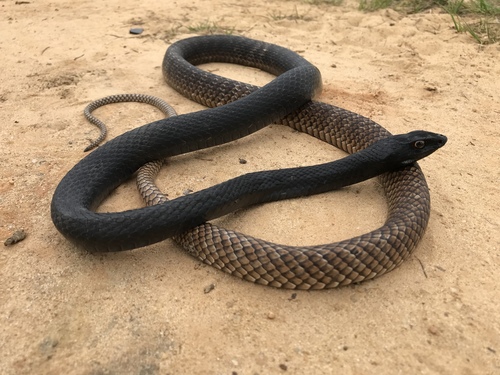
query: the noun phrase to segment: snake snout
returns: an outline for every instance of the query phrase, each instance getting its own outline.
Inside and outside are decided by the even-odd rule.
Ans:
[[[437,134],[438,137],[439,135],[439,140],[438,138],[437,142],[440,147],[444,146],[447,142],[447,137],[441,134]]]

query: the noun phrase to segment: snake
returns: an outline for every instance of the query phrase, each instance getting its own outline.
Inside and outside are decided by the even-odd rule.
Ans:
[[[409,257],[423,236],[430,216],[430,194],[424,175],[416,161],[443,146],[447,140],[443,135],[422,131],[393,136],[379,124],[354,112],[314,100],[321,89],[321,76],[317,68],[295,52],[270,43],[232,35],[217,35],[187,38],[173,43],[167,50],[162,65],[163,74],[167,83],[188,98],[211,108],[205,110],[158,120],[122,134],[94,150],[68,171],[55,189],[51,204],[51,217],[56,228],[69,240],[92,251],[102,252],[128,250],[152,244],[173,236],[190,253],[206,263],[247,281],[279,288],[296,289],[327,289],[372,279],[393,270]],[[345,158],[321,165],[250,173],[235,178],[206,189],[159,204],[120,212],[97,213],[96,209],[106,196],[148,162],[223,144],[251,134],[274,122],[282,124],[315,137],[349,153]],[[388,217],[381,227],[353,238],[327,244],[299,247],[275,244],[215,226],[207,221],[250,205],[320,193],[343,187],[375,176],[379,178],[388,202]],[[258,68],[273,74],[277,77],[261,88],[204,71],[195,65],[209,62],[226,62]]]

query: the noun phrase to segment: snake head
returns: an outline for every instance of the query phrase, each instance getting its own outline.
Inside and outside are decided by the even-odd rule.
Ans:
[[[386,150],[388,154],[385,160],[389,163],[394,165],[394,167],[411,165],[413,163],[431,154],[438,149],[445,145],[447,141],[447,137],[443,135],[426,131],[418,130],[405,134],[397,135],[387,138],[389,145],[386,146]]]

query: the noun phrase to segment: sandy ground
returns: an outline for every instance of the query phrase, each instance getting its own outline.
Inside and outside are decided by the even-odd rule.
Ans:
[[[497,280],[499,263],[499,193],[500,45],[480,47],[468,36],[455,34],[449,17],[437,10],[405,17],[389,10],[363,15],[353,2],[337,7],[289,1],[224,2],[219,0],[205,1],[37,1],[20,2],[2,0],[1,8],[1,118],[0,238],[5,239],[18,229],[26,230],[27,239],[0,251],[0,374],[332,374],[500,374],[500,293]],[[54,189],[66,172],[85,155],[81,151],[98,131],[84,120],[82,110],[89,101],[114,93],[139,92],[161,96],[183,113],[202,108],[177,94],[163,82],[160,65],[168,44],[197,32],[188,29],[210,21],[235,33],[279,44],[297,51],[322,70],[325,90],[319,99],[369,116],[396,134],[420,128],[448,135],[448,145],[421,163],[432,193],[432,216],[426,235],[413,256],[398,269],[372,282],[323,292],[293,292],[253,285],[201,264],[169,241],[126,253],[92,255],[72,245],[57,232],[50,219],[49,206]],[[370,181],[341,191],[249,209],[218,220],[224,226],[270,240],[296,245],[330,242],[371,230],[384,221],[387,204],[376,181]],[[250,137],[216,149],[176,158],[162,171],[159,184],[172,196],[199,189],[249,171],[320,163],[343,154],[312,138],[275,125]],[[162,116],[147,105],[127,104],[107,107],[96,113],[110,125],[110,138]],[[142,206],[132,182],[121,187],[100,207],[103,211]],[[272,77],[252,69],[215,65],[207,67],[222,74],[261,85]],[[146,29],[140,37],[128,34],[133,25]]]

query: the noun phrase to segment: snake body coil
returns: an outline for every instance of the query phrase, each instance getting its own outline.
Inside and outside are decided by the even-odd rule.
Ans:
[[[384,128],[368,119],[349,111],[310,100],[321,87],[319,71],[304,59],[291,51],[271,44],[233,36],[211,36],[186,39],[172,45],[167,51],[163,64],[163,72],[167,82],[186,96],[202,104],[216,108],[154,122],[119,136],[93,152],[77,164],[63,179],[55,191],[51,207],[52,219],[59,231],[72,240],[98,251],[124,250],[147,245],[174,236],[191,254],[225,271],[250,281],[277,287],[308,289],[329,288],[369,279],[392,270],[408,257],[423,235],[429,218],[430,206],[429,192],[423,175],[416,162],[397,172],[385,173],[380,178],[389,202],[388,218],[382,227],[364,235],[337,243],[306,247],[296,247],[277,245],[217,227],[205,222],[250,204],[293,197],[330,190],[380,174],[384,169],[374,162],[356,176],[348,175],[347,171],[373,159],[373,150],[367,147],[391,135]],[[92,212],[109,193],[147,162],[225,143],[252,133],[275,121],[314,136],[355,155],[335,163],[336,173],[343,181],[328,177],[323,166],[248,174],[205,190],[158,205],[117,213],[98,213]],[[214,61],[234,63],[256,67],[277,75],[276,79],[258,90],[253,86],[204,72],[192,65]],[[435,149],[443,145],[446,139],[442,137],[436,140]]]

